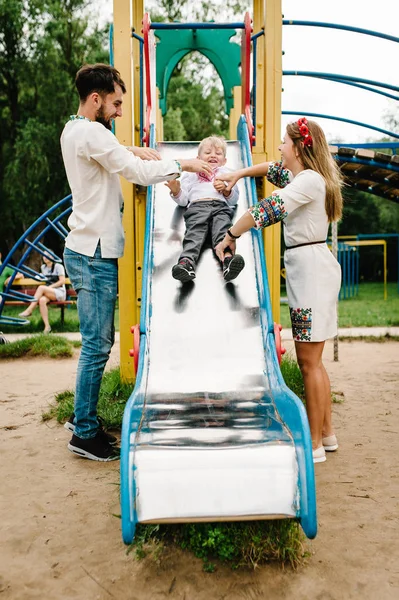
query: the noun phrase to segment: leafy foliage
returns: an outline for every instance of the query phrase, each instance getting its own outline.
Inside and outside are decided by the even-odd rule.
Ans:
[[[59,140],[64,124],[70,114],[76,110],[78,100],[74,88],[74,78],[77,70],[85,62],[106,61],[106,32],[89,25],[89,2],[81,0],[0,0],[0,210],[2,217],[0,224],[0,240],[9,249],[22,233],[38,216],[69,192],[62,161]]]
[[[181,74],[177,71],[170,81],[168,95],[168,111],[164,119],[164,134],[165,140],[199,140],[212,134],[228,136],[228,118],[224,111],[224,100],[223,93],[216,87],[211,87],[208,93],[203,93],[204,87],[201,81],[197,83],[184,75],[184,65],[187,59],[183,63]]]
[[[293,520],[279,520],[203,523],[171,525],[144,525],[138,524],[134,541],[132,545],[136,558],[140,560],[148,556],[159,562],[166,547],[173,545],[192,552],[195,556],[203,561],[203,569],[207,572],[215,571],[219,562],[228,564],[232,568],[249,567],[254,569],[263,564],[274,561],[289,565],[295,569],[304,559],[306,555],[304,543],[304,536],[298,523]]]

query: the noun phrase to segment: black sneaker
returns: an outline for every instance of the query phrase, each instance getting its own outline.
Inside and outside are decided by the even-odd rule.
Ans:
[[[233,255],[235,256],[228,256],[224,259],[223,264],[223,274],[224,280],[228,282],[236,278],[245,266],[245,262],[242,256],[238,254]]]
[[[111,446],[105,438],[103,431],[98,431],[95,437],[87,439],[83,439],[79,438],[73,434],[68,446],[69,450],[79,456],[85,458],[92,460],[104,462],[117,460],[120,459],[120,448]]]
[[[115,445],[119,442],[118,441],[116,437],[108,433],[103,430],[103,425],[102,420],[99,416],[98,419],[100,424],[99,431],[102,432],[103,436],[105,436],[107,440],[110,445]],[[73,433],[75,432],[75,427],[74,420],[75,416],[74,412],[65,424],[64,423],[64,428],[69,431]]]
[[[182,258],[177,264],[173,266],[172,271],[172,277],[184,283],[191,281],[195,278],[195,268],[193,264],[190,260],[186,258]]]

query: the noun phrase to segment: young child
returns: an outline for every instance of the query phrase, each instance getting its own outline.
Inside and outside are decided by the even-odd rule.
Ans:
[[[183,283],[193,280],[195,276],[195,269],[202,248],[210,231],[213,249],[222,240],[232,223],[232,218],[239,195],[236,185],[228,193],[222,175],[230,171],[225,167],[227,146],[224,139],[217,136],[211,136],[202,140],[198,149],[198,157],[211,165],[213,172],[210,176],[203,173],[184,173],[181,179],[181,184],[177,179],[166,183],[171,191],[171,196],[177,204],[187,209],[184,215],[186,229],[183,241],[183,249],[178,262],[172,269],[172,276]],[[229,248],[225,248],[223,265],[223,277],[227,282],[236,278],[245,265],[243,257],[237,254],[233,255]]]

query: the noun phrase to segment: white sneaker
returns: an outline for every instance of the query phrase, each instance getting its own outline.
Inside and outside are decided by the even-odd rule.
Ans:
[[[323,446],[320,446],[320,447],[314,450],[313,451],[313,462],[316,463],[326,462],[326,457],[325,450]]]
[[[325,437],[322,438],[322,443],[325,451],[330,452],[336,451],[337,450],[339,446],[338,445],[337,438],[335,434],[333,434],[333,435]]]

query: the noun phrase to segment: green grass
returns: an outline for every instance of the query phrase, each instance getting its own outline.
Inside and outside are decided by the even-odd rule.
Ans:
[[[345,328],[358,327],[378,327],[399,326],[399,300],[398,287],[396,283],[388,283],[388,298],[384,301],[384,287],[382,283],[364,283],[359,285],[359,293],[356,297],[340,301],[338,306],[339,316],[339,327]],[[288,304],[282,302],[281,307],[281,323],[284,328],[291,328]],[[286,295],[285,289],[282,289],[281,294],[282,297]]]
[[[26,357],[36,357],[40,356],[54,358],[72,357],[74,348],[80,346],[80,342],[70,342],[67,338],[60,336],[44,335],[40,334],[35,336],[28,337],[8,344],[0,345],[0,359],[8,359]]]
[[[304,387],[302,375],[295,359],[288,355],[284,355],[282,359],[281,365],[280,366],[282,375],[287,386],[305,403]]]
[[[102,380],[98,405],[98,414],[103,419],[105,428],[110,429],[121,429],[124,407],[133,390],[133,385],[125,383],[121,381],[119,368],[115,368],[105,373]],[[55,418],[58,422],[63,423],[72,415],[74,406],[74,391],[68,390],[55,396],[55,402],[46,413],[42,414],[42,420],[45,421]]]
[[[399,326],[399,297],[397,283],[388,283],[388,299],[384,301],[383,283],[364,283],[359,285],[359,295],[354,298],[339,301],[339,327],[349,327]],[[54,332],[70,332],[79,331],[79,323],[76,306],[71,306],[65,309],[65,321],[64,326],[61,325],[60,314],[60,309],[49,306],[50,325]],[[37,308],[32,316],[28,325],[22,326],[1,325],[1,330],[5,333],[34,333],[43,331],[43,323]],[[282,302],[280,320],[283,327],[287,329],[291,327],[288,305]],[[3,314],[16,317],[23,307],[12,307],[8,306],[4,309]],[[119,332],[119,311],[117,307],[115,318],[115,328]],[[284,287],[281,291],[282,298],[287,295]]]
[[[224,563],[235,569],[242,567],[256,568],[260,565],[274,561],[296,568],[308,554],[304,544],[305,538],[299,525],[296,521],[286,519],[282,520],[254,521],[182,524],[174,525],[137,525],[135,539],[131,547],[139,560],[147,556],[159,562],[166,547],[177,546],[192,553],[203,561],[203,569],[207,572],[212,572],[216,570],[219,563]]]
[[[49,305],[49,320],[52,331],[57,333],[68,332],[79,332],[79,320],[76,305],[65,307],[64,316],[64,325],[61,324],[61,311],[59,307]],[[29,320],[29,324],[23,326],[2,324],[0,328],[3,333],[37,333],[43,331],[44,325],[38,308],[36,308]],[[2,314],[3,316],[18,317],[19,313],[23,311],[24,307],[6,306]],[[115,316],[115,328],[119,332],[119,309],[117,308]]]

